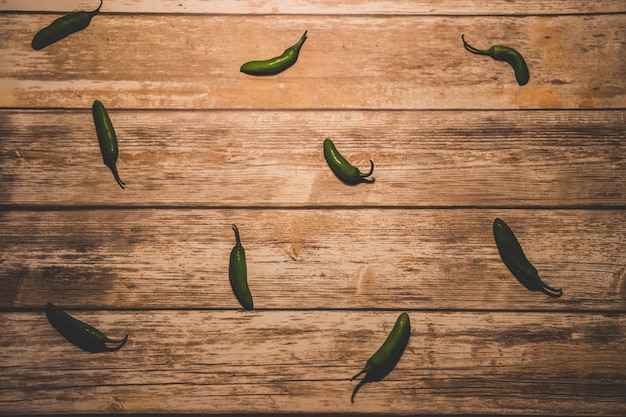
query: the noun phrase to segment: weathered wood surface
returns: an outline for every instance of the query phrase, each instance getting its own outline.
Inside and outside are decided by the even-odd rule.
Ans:
[[[254,413],[260,409],[280,413],[474,413],[482,415],[501,412],[536,414],[549,411],[551,415],[623,415],[626,410],[626,393],[623,389],[626,363],[616,352],[622,351],[626,340],[624,315],[531,313],[437,312],[409,311],[413,330],[406,351],[389,378],[362,386],[352,405],[349,398],[356,383],[349,381],[384,340],[399,313],[395,311],[317,311],[313,320],[309,311],[119,311],[99,312],[78,310],[71,313],[114,335],[130,334],[128,344],[117,353],[97,355],[84,353],[64,340],[47,322],[43,312],[7,313],[0,316],[2,327],[0,358],[4,370],[0,375],[0,401],[5,412],[21,413],[24,403],[34,412],[160,412],[166,409],[175,413],[235,412]]]
[[[247,255],[249,284],[258,309],[394,309],[584,310],[626,311],[626,266],[623,229],[626,219],[625,210],[416,210],[386,209],[340,210],[322,209],[288,210],[213,209],[205,210],[85,210],[69,211],[24,211],[0,212],[2,267],[6,290],[0,307],[41,307],[51,300],[71,307],[114,308],[181,308],[238,309],[228,281],[228,258],[235,241],[231,225],[237,223]],[[503,218],[517,234],[528,255],[549,285],[563,288],[564,294],[559,300],[525,290],[501,261],[492,235],[492,224],[495,217]]]
[[[524,206],[626,206],[626,142],[625,137],[626,111],[481,111],[339,111],[109,111],[119,138],[118,172],[128,186],[122,191],[102,162],[90,109],[50,111],[0,111],[0,190],[4,196],[0,205],[190,206],[213,207],[237,206],[274,207],[331,206],[398,206],[403,207],[462,206],[499,207]],[[322,141],[331,136],[339,150],[356,165],[368,169],[370,158],[375,162],[374,183],[347,188],[333,175],[323,157]]]
[[[625,416],[626,412],[626,196],[625,192],[626,120],[626,7],[623,1],[431,1],[145,1],[107,0],[89,28],[43,50],[30,49],[33,33],[68,11],[94,9],[96,1],[7,1],[0,6],[0,414],[111,413],[207,414],[489,414]],[[508,222],[546,282],[564,290],[559,300],[525,290],[500,261],[490,230],[495,216]],[[43,309],[50,300],[112,336],[130,334],[128,345],[113,354],[87,354],[65,341],[47,322]],[[383,341],[400,311],[409,311],[413,326],[410,344],[398,365],[383,381],[365,385],[350,404],[354,375]],[[119,189],[99,154],[90,108],[94,98],[106,104],[120,139],[119,171],[128,188]],[[256,310],[241,311],[227,281],[228,255],[235,242],[231,224],[238,224],[248,256],[249,278]],[[322,140],[328,136],[360,168],[375,162],[374,183],[349,187],[336,180],[322,157]],[[310,32],[297,64],[278,77],[254,78],[238,72],[246,60],[274,56],[296,41],[305,29]],[[462,48],[461,32],[474,47],[508,44],[524,54],[532,72],[529,84],[519,88],[508,64],[470,54]]]
[[[526,15],[575,14],[586,15],[593,14],[624,13],[626,9],[622,0],[581,1],[577,0],[564,0],[557,2],[549,2],[538,0],[526,0],[522,2],[514,2],[506,0],[481,1],[465,0],[442,2],[438,0],[403,1],[389,0],[356,0],[341,2],[333,0],[300,0],[294,1],[272,0],[239,1],[225,0],[188,0],[176,2],[167,0],[138,1],[134,0],[105,0],[100,13],[134,13],[157,14],[182,13],[191,14],[245,14],[256,15],[263,14],[280,15],[284,14],[343,15],[471,15]],[[99,3],[95,0],[56,0],[52,3],[48,0],[4,0],[0,5],[0,11],[24,12],[22,11],[63,13],[76,10],[93,10]]]
[[[29,48],[33,35],[52,20],[48,14],[0,14],[0,25],[3,29],[2,52],[4,58],[0,64],[0,107],[19,107],[87,108],[96,97],[111,108],[289,109],[412,109],[622,108],[626,98],[623,58],[626,53],[626,27],[623,14],[547,16],[345,16],[157,15],[97,15],[87,29],[39,51]],[[275,77],[251,77],[240,72],[239,68],[245,61],[274,57],[297,41],[306,29],[309,33],[297,65]],[[464,49],[461,38],[462,33],[473,46],[488,48],[492,43],[505,44],[522,52],[530,68],[531,81],[520,89],[508,64],[472,54]]]

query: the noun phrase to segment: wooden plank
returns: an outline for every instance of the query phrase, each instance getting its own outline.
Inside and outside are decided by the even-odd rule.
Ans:
[[[1,335],[0,405],[5,413],[266,413],[295,413],[474,414],[619,415],[626,413],[625,315],[594,314],[433,312],[411,311],[412,337],[398,365],[383,381],[363,385],[351,405],[350,397],[356,382],[349,381],[384,340],[399,313],[395,311],[320,311],[313,313],[302,311],[247,312],[221,311],[78,311],[69,312],[113,335],[130,334],[126,347],[114,354],[88,354],[69,344],[47,323],[44,313],[0,313]]]
[[[585,310],[626,311],[626,264],[623,254],[626,218],[625,210],[419,210],[385,209],[339,210],[324,209],[268,210],[227,209],[221,210],[126,210],[84,210],[66,211],[0,211],[0,280],[4,283],[0,307],[41,307],[50,301],[71,307],[240,309],[228,281],[228,258],[235,241],[231,225],[237,223],[247,255],[249,285],[258,309],[378,309]],[[495,216],[504,219],[516,233],[527,254],[547,284],[564,290],[564,295],[557,300],[525,289],[502,263],[493,240],[492,225]]]
[[[50,16],[42,14],[0,14],[0,38],[4,39],[0,67],[0,107],[24,108],[41,107],[86,108],[97,98],[115,108],[235,108],[258,109],[282,108],[299,109],[418,109],[623,108],[626,97],[623,57],[626,53],[626,15],[544,16],[517,17],[441,16],[294,16],[286,19],[279,16],[213,15],[104,15],[94,20],[89,28],[40,51],[33,51],[30,46],[33,35],[50,21]],[[248,60],[273,57],[297,41],[305,29],[310,32],[297,64],[278,76],[261,78],[241,74],[239,67]],[[463,32],[474,46],[487,48],[493,43],[506,44],[519,50],[525,57],[531,72],[530,83],[523,87],[517,86],[510,65],[466,52],[460,38]]]
[[[527,0],[521,3],[503,0],[485,1],[465,1],[443,2],[436,0],[402,1],[392,0],[359,1],[305,0],[292,1],[272,0],[237,1],[227,0],[189,0],[174,2],[166,0],[140,1],[116,0],[105,0],[101,13],[200,13],[223,14],[339,14],[343,15],[358,14],[383,14],[426,15],[439,14],[462,15],[511,15],[624,13],[626,9],[622,0],[607,0],[588,2],[573,0],[554,2]],[[92,10],[97,6],[97,2],[92,0],[56,0],[52,2],[45,0],[5,0],[0,5],[0,11],[51,11],[61,13],[77,10]]]
[[[357,111],[184,111],[109,111],[119,138],[120,154],[117,167],[127,187],[122,191],[102,162],[90,109],[66,111],[0,111],[0,205],[119,206],[183,206],[218,207],[387,206],[391,204],[401,207],[466,206],[486,207],[537,206],[626,206],[626,168],[626,111],[482,111],[478,112],[438,111],[377,112]],[[371,158],[375,163],[374,182],[353,187],[342,184],[332,173],[323,158],[322,141],[331,136],[340,151],[355,165],[367,169]]]
[[[171,1],[105,0],[101,13],[87,29],[39,52],[29,48],[33,33],[67,11],[93,8],[97,0],[23,1],[0,1],[0,332],[0,414],[179,414],[560,415],[626,416],[626,262],[623,255],[626,218],[626,94],[623,58],[626,47],[626,10],[624,0],[540,2],[464,1],[195,0]],[[127,347],[113,354],[86,354],[66,342],[47,322],[42,308],[51,300],[112,336],[131,335]],[[495,216],[507,220],[546,283],[564,289],[558,300],[525,290],[500,261],[490,230]],[[413,327],[410,344],[398,366],[384,381],[365,385],[350,404],[354,382],[349,381],[386,337],[400,310],[410,313]],[[107,104],[120,139],[120,174],[129,187],[121,191],[101,160],[89,107],[96,97]],[[231,224],[238,224],[246,251],[255,311],[242,311],[227,280],[228,255],[234,243]],[[252,78],[238,72],[243,61],[277,55],[306,29],[310,33],[297,65],[276,77]],[[349,160],[364,168],[374,159],[376,182],[350,187],[337,181],[322,158],[321,142],[330,136]],[[519,88],[508,65],[464,51],[460,34],[476,47],[507,44],[523,53],[532,71],[529,85]]]

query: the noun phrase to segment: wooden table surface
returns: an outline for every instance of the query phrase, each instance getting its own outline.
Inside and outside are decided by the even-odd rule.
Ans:
[[[0,414],[112,413],[213,414],[429,414],[626,415],[626,4],[623,0],[581,1],[460,1],[200,0],[176,1],[106,0],[89,27],[37,52],[30,47],[33,34],[69,11],[95,9],[99,1],[1,1],[0,7]],[[564,290],[561,299],[526,290],[503,265],[493,239],[492,222],[497,216],[508,222],[546,283]],[[363,385],[352,404],[353,377],[385,339],[401,311],[409,312],[412,326],[410,341],[397,366],[381,381]],[[86,353],[68,342],[48,323],[44,310],[49,301],[113,337],[129,334],[128,344],[115,353]],[[102,161],[90,107],[96,98],[106,105],[119,139],[118,170],[127,187],[122,191]],[[256,308],[244,312],[233,295],[228,278],[228,256],[235,242],[231,224],[237,224],[248,259],[248,279]],[[328,136],[353,164],[366,171],[374,160],[374,182],[350,186],[338,181],[324,160],[321,143]],[[253,78],[238,71],[244,61],[273,57],[297,41],[306,29],[309,35],[294,66],[279,75]],[[530,83],[519,87],[508,64],[466,52],[460,34],[473,46],[509,45],[522,53],[530,69]]]

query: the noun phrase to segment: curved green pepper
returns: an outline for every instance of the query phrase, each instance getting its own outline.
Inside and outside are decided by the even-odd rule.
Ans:
[[[409,341],[411,329],[409,316],[405,311],[399,315],[393,328],[382,345],[368,360],[365,366],[361,371],[351,378],[351,382],[360,375],[366,372],[366,376],[357,385],[352,393],[351,402],[354,402],[354,398],[359,388],[367,382],[380,380],[389,373],[400,359]]]
[[[241,244],[239,232],[235,224],[232,227],[235,233],[236,243],[231,251],[229,269],[229,277],[232,289],[236,297],[244,309],[249,310],[253,310],[253,300],[247,281],[247,270],[245,250]]]
[[[496,45],[491,46],[488,50],[480,50],[469,45],[464,39],[464,35],[462,35],[462,39],[465,49],[474,54],[489,56],[496,60],[507,62],[514,69],[515,77],[519,85],[522,86],[528,83],[529,79],[529,71],[526,63],[522,55],[514,49],[506,46]]]
[[[541,280],[535,267],[529,262],[524,253],[521,246],[513,232],[505,222],[498,218],[493,221],[493,232],[495,241],[500,255],[504,263],[516,278],[528,289],[532,291],[540,291],[552,297],[559,297],[563,294],[561,289],[555,289],[547,285]]]
[[[113,125],[105,108],[101,102],[97,100],[95,100],[92,107],[92,111],[100,147],[104,163],[112,172],[116,181],[123,190],[125,185],[120,178],[117,171],[116,164],[118,157],[118,150],[117,137]]]
[[[294,45],[288,48],[279,56],[265,60],[253,61],[247,62],[241,66],[240,71],[250,75],[273,75],[281,72],[292,66],[297,61],[299,54],[301,48],[306,39],[307,31],[305,31],[299,41]]]
[[[40,30],[34,37],[31,43],[32,48],[35,50],[39,50],[71,34],[86,28],[90,24],[91,20],[100,10],[103,0],[101,0],[100,4],[96,10],[89,12],[81,11],[68,14],[55,20],[48,26]]]
[[[332,171],[343,181],[349,183],[356,183],[362,181],[363,179],[372,175],[374,168],[374,164],[372,160],[370,160],[371,166],[369,173],[361,173],[359,169],[351,165],[341,154],[336,148],[333,142],[328,138],[324,140],[323,147],[325,158]]]
[[[109,338],[97,329],[71,316],[60,308],[49,302],[46,307],[46,315],[51,325],[62,335],[69,341],[80,348],[88,352],[94,353],[108,351],[116,351],[122,348],[128,339],[128,334],[123,339],[115,340]],[[114,347],[110,347],[106,345],[108,343],[118,344]]]

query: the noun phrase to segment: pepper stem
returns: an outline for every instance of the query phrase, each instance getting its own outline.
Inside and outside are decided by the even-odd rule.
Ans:
[[[552,297],[557,298],[561,296],[563,292],[562,293],[562,289],[557,289],[553,288],[542,282],[542,286],[541,291],[542,292],[547,295]]]
[[[367,372],[367,368],[365,368],[351,378],[350,381],[352,381],[362,374],[366,372]]]
[[[233,223],[232,227],[234,231],[236,240],[236,246],[241,246],[241,244],[239,232],[237,226],[234,224]]]
[[[125,188],[125,184],[120,178],[115,165],[114,163],[113,165],[109,166],[113,174],[116,181],[120,186],[123,190]]]
[[[295,49],[299,51],[303,44],[306,39],[307,32],[306,30],[300,39],[294,46]]]
[[[98,8],[90,12],[88,12],[89,16],[92,17],[99,13],[101,6],[102,8],[103,0],[101,0],[99,5]]]
[[[372,175],[374,168],[374,164],[372,160],[370,160],[371,166],[370,171],[366,174],[360,174],[360,177],[364,178],[369,176]]]
[[[462,38],[464,45],[465,49],[472,53],[480,55],[491,55],[489,51],[485,50],[481,50],[474,47],[470,45],[466,42],[464,38],[464,34],[462,34]]]
[[[354,400],[355,396],[362,385],[364,385],[367,381],[364,379],[362,379],[355,387],[353,390],[351,397],[351,403],[354,403]]]
[[[123,339],[117,340],[112,340],[107,338],[106,343],[119,343],[119,345],[115,347],[105,347],[107,351],[116,351],[120,349],[124,346],[128,339],[128,335],[126,335]]]

